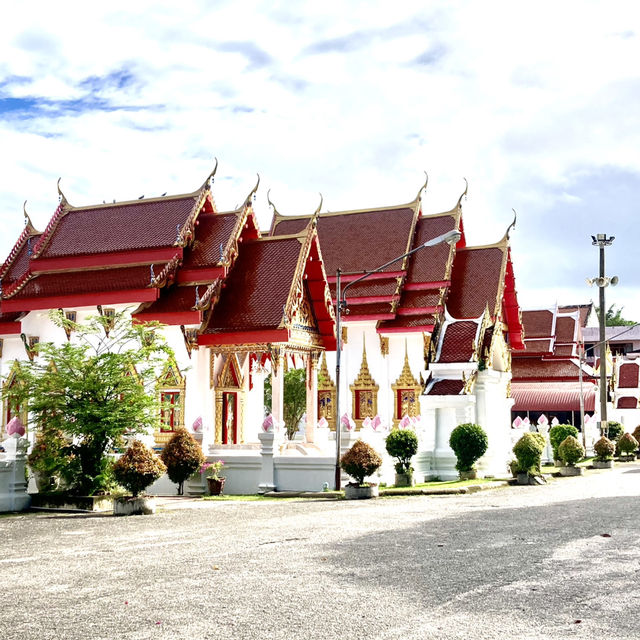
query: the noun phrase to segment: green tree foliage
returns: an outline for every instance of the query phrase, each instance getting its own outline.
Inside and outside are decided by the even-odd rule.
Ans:
[[[612,442],[617,442],[620,437],[624,434],[625,430],[624,426],[620,423],[615,421],[607,421],[607,436]]]
[[[638,447],[638,442],[634,436],[629,433],[623,433],[618,440],[618,445],[622,454],[628,455],[633,454]]]
[[[157,325],[134,324],[121,313],[113,317],[95,316],[82,325],[69,321],[61,311],[50,312],[50,318],[61,331],[65,327],[72,330],[72,340],[61,345],[42,343],[38,345],[37,357],[32,361],[21,362],[15,373],[17,384],[3,388],[3,397],[13,396],[21,406],[28,406],[32,420],[46,433],[62,433],[69,443],[62,452],[77,459],[77,470],[70,482],[70,489],[80,494],[92,495],[106,491],[112,479],[111,466],[106,454],[108,450],[120,444],[123,433],[146,432],[155,428],[158,421],[158,403],[155,392],[156,372],[172,351],[156,331]]]
[[[79,460],[73,451],[69,441],[60,430],[45,426],[37,433],[34,445],[28,457],[28,464],[31,471],[35,472],[39,491],[56,490],[61,480],[65,486],[73,482],[78,473]]]
[[[161,460],[166,466],[168,475],[171,481],[178,484],[178,495],[183,495],[184,489],[184,481],[203,466],[205,459],[200,446],[190,433],[185,428],[178,428],[161,453]]]
[[[607,438],[603,436],[594,444],[594,450],[596,454],[599,461],[604,461],[611,460],[615,452],[615,445],[612,441]]]
[[[361,440],[357,440],[347,452],[341,457],[341,466],[344,471],[355,480],[358,485],[362,485],[365,478],[373,474],[382,464],[382,459],[378,453],[369,445]]]
[[[558,447],[558,453],[561,460],[571,467],[584,457],[585,451],[583,446],[576,437],[570,435],[565,438]]]
[[[636,325],[635,321],[624,319],[621,314],[624,307],[616,308],[616,305],[611,305],[607,310],[605,314],[605,326],[627,326]],[[598,320],[600,317],[600,308],[596,307],[595,309]]]
[[[513,448],[515,454],[517,459],[517,466],[516,471],[522,473],[526,473],[530,475],[540,475],[541,457],[546,445],[546,440],[543,435],[539,433],[525,432],[521,438],[516,443]]]
[[[297,430],[298,425],[306,409],[306,373],[305,369],[289,369],[284,375],[283,417],[285,422],[287,437],[291,440],[294,436]],[[271,378],[265,379],[265,390],[264,399],[265,411],[267,414],[271,412],[272,398],[272,393]]]
[[[147,447],[140,440],[134,440],[123,456],[118,459],[113,466],[114,475],[117,482],[127,489],[136,497],[163,474],[166,470],[164,463]]]
[[[571,425],[559,424],[552,427],[549,432],[549,440],[552,447],[554,460],[560,460],[558,448],[563,441],[569,436],[577,437],[579,432],[578,432],[577,428]]]
[[[410,429],[393,429],[386,438],[385,442],[387,452],[398,461],[395,466],[397,474],[409,474],[413,472],[411,464],[411,460],[418,450],[418,438],[415,432]]]
[[[450,437],[449,444],[456,455],[457,459],[456,468],[459,472],[467,472],[472,470],[475,463],[486,451],[488,446],[488,438],[482,427],[476,424],[468,423],[458,425],[453,430]]]

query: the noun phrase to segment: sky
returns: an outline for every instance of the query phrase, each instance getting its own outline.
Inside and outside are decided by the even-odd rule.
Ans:
[[[510,236],[520,305],[526,309],[597,301],[598,291],[584,282],[598,273],[598,251],[590,236],[601,232],[616,238],[607,251],[607,275],[620,277],[620,285],[606,289],[607,303],[624,307],[623,316],[640,321],[640,275],[637,243],[640,185],[640,8],[632,1],[447,2],[443,1],[363,2],[155,1],[113,2],[24,2],[5,7],[0,33],[0,255],[7,256],[23,226],[23,201],[35,226],[43,230],[58,204],[56,179],[70,203],[76,206],[197,190],[219,159],[213,192],[219,210],[230,210],[242,202],[261,175],[255,206],[261,226],[267,229],[271,216],[266,190],[281,214],[312,214],[323,195],[322,212],[400,204],[412,201],[429,172],[423,208],[426,214],[452,209],[469,181],[463,212],[468,245],[490,244],[501,239],[517,210],[517,226]]]

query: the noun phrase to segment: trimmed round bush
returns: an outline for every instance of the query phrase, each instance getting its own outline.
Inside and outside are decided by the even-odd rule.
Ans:
[[[585,454],[584,448],[577,438],[570,435],[563,441],[561,443],[558,448],[558,452],[561,460],[570,466],[574,466],[577,462],[583,458]]]
[[[341,466],[344,471],[355,480],[358,485],[362,485],[365,478],[372,475],[382,464],[382,459],[378,453],[369,445],[361,440],[357,440],[353,445],[341,458]]]
[[[549,440],[552,447],[554,460],[560,459],[559,453],[558,449],[560,445],[568,436],[572,436],[577,439],[579,432],[575,426],[566,424],[560,424],[552,427],[549,432]]]
[[[525,432],[513,447],[513,451],[517,459],[517,472],[533,475],[538,475],[542,472],[540,468],[541,462],[541,456],[546,444],[546,439],[542,434],[538,433]]]
[[[486,452],[488,445],[488,438],[485,432],[480,425],[469,423],[463,423],[454,428],[449,439],[449,445],[456,455],[457,459],[456,468],[459,472],[467,472],[472,470],[476,461]]]
[[[138,440],[134,440],[124,454],[113,464],[113,470],[116,481],[128,490],[136,497],[165,472],[166,468],[164,464],[151,450]]]
[[[625,432],[624,426],[620,423],[615,421],[609,421],[607,424],[608,433],[608,437],[611,441],[616,442]]]
[[[640,443],[640,425],[638,425],[634,430],[632,434],[635,439]]]
[[[613,458],[615,451],[615,444],[610,440],[606,437],[602,436],[594,445],[594,450],[596,454],[599,461],[605,461],[610,460]]]
[[[411,465],[411,460],[418,450],[418,438],[415,432],[410,429],[400,429],[396,428],[391,431],[385,440],[387,453],[396,459],[395,469],[398,474],[409,474],[413,472],[413,468]]]
[[[201,468],[205,461],[205,457],[199,444],[185,428],[178,428],[175,432],[173,436],[165,446],[160,456],[167,468],[167,473],[171,481],[178,485],[178,495],[183,495],[184,481]]]
[[[635,452],[638,447],[638,441],[629,433],[625,433],[618,438],[618,444],[620,451],[624,454],[629,455]]]

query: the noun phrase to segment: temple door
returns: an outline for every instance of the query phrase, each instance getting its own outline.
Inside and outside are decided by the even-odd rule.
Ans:
[[[223,414],[222,435],[222,444],[238,444],[237,415],[237,392],[223,392],[223,403],[222,410]]]

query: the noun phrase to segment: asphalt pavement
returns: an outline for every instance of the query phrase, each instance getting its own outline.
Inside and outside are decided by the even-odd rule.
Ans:
[[[507,487],[462,496],[381,498],[367,501],[289,501],[235,502],[169,501],[156,515],[125,517],[37,513],[0,516],[0,639],[8,639],[308,639],[477,639],[640,638],[640,526],[639,521],[640,465],[634,463],[576,478],[557,479],[545,486]]]

